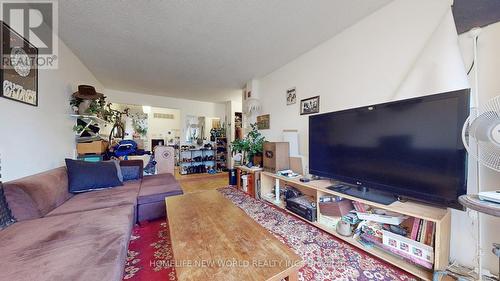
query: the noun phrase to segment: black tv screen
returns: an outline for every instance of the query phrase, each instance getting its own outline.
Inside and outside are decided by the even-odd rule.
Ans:
[[[395,195],[436,204],[443,207],[461,208],[457,198],[466,193],[467,166],[466,152],[461,140],[462,127],[469,113],[469,89],[456,91],[381,104],[310,116],[309,121],[309,165],[311,174],[389,192]]]

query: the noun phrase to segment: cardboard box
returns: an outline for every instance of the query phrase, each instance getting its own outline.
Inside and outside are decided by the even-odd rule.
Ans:
[[[96,141],[85,143],[78,143],[77,146],[77,152],[79,155],[94,154],[100,154],[105,153],[108,147],[108,143],[107,141],[99,140],[101,141]]]
[[[319,223],[321,223],[323,225],[332,229],[336,229],[336,227],[337,223],[342,219],[339,217],[335,217],[324,215],[323,214],[320,216]]]
[[[290,169],[289,142],[264,142],[263,147],[263,155],[264,157],[263,162],[263,166],[264,170],[270,172],[275,173],[279,171],[284,170]]]
[[[340,201],[326,202],[319,202],[319,206],[320,212],[323,215],[337,217],[341,217],[347,214],[352,210],[354,209],[354,208],[351,201],[346,199],[344,199]]]

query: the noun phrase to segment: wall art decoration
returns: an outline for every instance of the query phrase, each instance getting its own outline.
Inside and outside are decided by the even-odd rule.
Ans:
[[[2,63],[2,67],[0,75],[0,81],[2,85],[0,96],[8,99],[34,106],[38,106],[38,69],[37,65],[38,53],[38,49],[6,24],[2,21],[1,35],[2,39],[0,54],[0,58]]]
[[[287,90],[286,93],[287,105],[292,105],[296,103],[297,96],[296,95],[296,89],[295,87]]]
[[[257,116],[257,128],[260,130],[266,129],[270,129],[270,115],[268,114],[266,115]]]
[[[318,113],[319,113],[320,109],[320,97],[318,96],[314,97],[313,97],[306,99],[301,100],[300,107],[300,114],[303,115]]]

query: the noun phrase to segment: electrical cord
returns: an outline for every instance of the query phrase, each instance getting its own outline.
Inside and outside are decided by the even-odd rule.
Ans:
[[[468,76],[471,72],[473,68],[475,63],[474,60],[473,60],[471,65],[467,73]]]
[[[475,62],[474,60],[473,60],[469,69],[467,72],[467,74],[468,76],[471,72],[474,66]],[[475,39],[477,44],[478,38],[477,36]]]

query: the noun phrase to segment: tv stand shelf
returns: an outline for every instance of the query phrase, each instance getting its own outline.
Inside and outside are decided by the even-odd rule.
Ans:
[[[289,178],[281,176],[268,172],[261,172],[261,189],[260,197],[265,200],[281,208],[284,208],[284,202],[275,200],[265,196],[272,193],[275,185],[281,187],[286,184],[295,187],[305,194],[314,197],[319,205],[319,198],[324,195],[333,195],[360,202],[376,208],[382,209],[434,222],[436,226],[434,253],[434,270],[443,270],[448,266],[449,260],[449,249],[451,218],[451,213],[448,209],[444,209],[409,201],[407,202],[401,202],[397,201],[389,205],[385,205],[348,195],[328,189],[333,183],[328,180],[318,180],[305,183],[300,181],[299,178]],[[334,229],[319,222],[321,215],[319,210],[317,216],[319,221],[311,222],[285,209],[289,213],[331,234],[339,239],[344,241],[369,253],[424,280],[432,280],[433,271],[415,265],[387,252],[374,247],[366,247],[355,239],[351,237],[345,237],[338,234]]]

